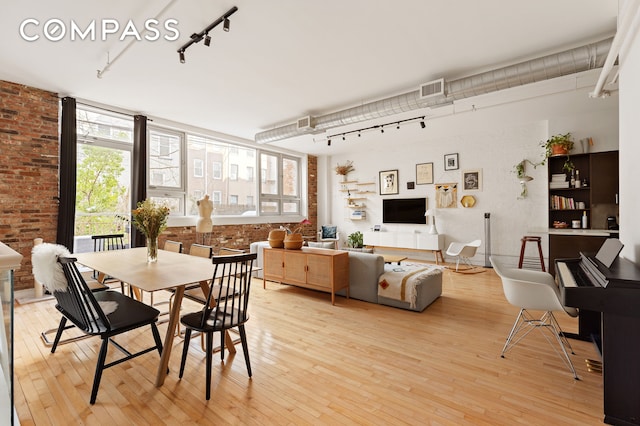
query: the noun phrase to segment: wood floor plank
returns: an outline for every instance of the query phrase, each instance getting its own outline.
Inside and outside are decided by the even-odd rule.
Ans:
[[[602,377],[588,372],[584,360],[598,358],[591,343],[571,341],[577,355],[571,356],[581,380],[577,381],[541,335],[534,332],[501,359],[499,352],[519,310],[506,302],[499,279],[491,269],[481,274],[466,275],[445,271],[443,278],[443,295],[423,312],[419,313],[338,297],[334,307],[327,294],[275,283],[263,290],[261,280],[254,280],[251,297],[251,319],[246,325],[253,375],[249,379],[241,350],[221,363],[218,353],[214,356],[211,401],[205,401],[205,362],[198,338],[192,339],[183,379],[177,377],[183,340],[175,338],[169,374],[162,388],[154,387],[159,355],[153,352],[105,370],[95,406],[88,403],[101,339],[92,338],[61,346],[53,355],[40,339],[39,332],[57,325],[60,317],[51,300],[15,307],[15,342],[16,409],[22,425],[94,424],[179,425],[187,424],[300,425],[308,424],[369,425],[407,424],[462,425],[562,424],[575,425],[602,424]],[[141,329],[117,340],[133,350],[152,344],[150,331]],[[577,331],[577,319],[558,314],[560,325],[567,331]],[[198,304],[185,300],[184,311],[199,310]],[[116,359],[120,353],[111,346],[108,359]],[[165,324],[159,326],[161,335],[167,330]],[[160,292],[155,299],[166,297]]]

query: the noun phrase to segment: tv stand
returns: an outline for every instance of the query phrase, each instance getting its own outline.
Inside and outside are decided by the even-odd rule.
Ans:
[[[424,232],[396,232],[374,231],[364,231],[363,238],[364,245],[368,246],[401,249],[406,249],[426,251],[431,251],[434,255],[436,264],[439,264],[440,259],[444,263],[443,251],[445,235],[441,234],[431,234]]]

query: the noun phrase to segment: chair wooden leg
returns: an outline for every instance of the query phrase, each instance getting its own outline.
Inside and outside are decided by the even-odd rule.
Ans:
[[[212,363],[213,341],[213,332],[207,332],[206,335],[206,400],[210,400],[211,386],[211,377]]]
[[[183,350],[180,368],[179,374],[179,378],[182,378],[186,361],[191,335],[191,329],[187,328],[185,332],[185,336],[183,344]]]
[[[240,334],[243,351],[245,359],[245,361],[249,377],[252,377],[252,372],[250,364],[250,360],[249,355],[248,346],[245,329],[244,325],[240,325],[238,328]]]
[[[91,395],[90,404],[94,405],[97,395],[106,358],[108,345],[109,343],[109,338],[103,338],[100,351],[98,358],[92,391]]]
[[[54,341],[52,346],[51,353],[55,353],[55,351],[60,340],[62,335],[63,330],[64,331],[67,320],[66,316],[62,316]]]

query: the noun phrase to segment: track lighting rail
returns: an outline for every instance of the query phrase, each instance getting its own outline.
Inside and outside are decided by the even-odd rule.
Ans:
[[[365,132],[371,130],[380,130],[381,133],[384,133],[384,128],[395,124],[397,129],[400,129],[400,124],[411,121],[415,121],[420,120],[420,125],[423,130],[426,126],[425,122],[426,116],[419,116],[411,118],[405,119],[368,127],[335,134],[326,137],[328,147],[331,146],[331,140],[335,138],[340,137],[345,141],[347,135],[357,133],[360,137],[362,132]]]
[[[230,24],[229,17],[235,13],[239,9],[235,6],[234,6],[204,29],[198,33],[194,33],[190,36],[190,40],[181,46],[177,51],[179,54],[180,62],[185,63],[185,52],[190,46],[203,40],[205,40],[205,46],[210,46],[211,38],[208,33],[221,23],[224,23],[223,28],[225,32],[228,32],[230,28]]]

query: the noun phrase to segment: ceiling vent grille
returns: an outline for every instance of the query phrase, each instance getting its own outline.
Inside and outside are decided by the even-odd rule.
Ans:
[[[308,130],[313,129],[312,122],[312,117],[310,116],[306,116],[297,120],[297,129],[300,130]]]
[[[445,87],[444,78],[440,78],[442,79],[435,80],[422,84],[419,89],[420,93],[419,97],[422,99],[435,97],[436,96],[445,96]]]

